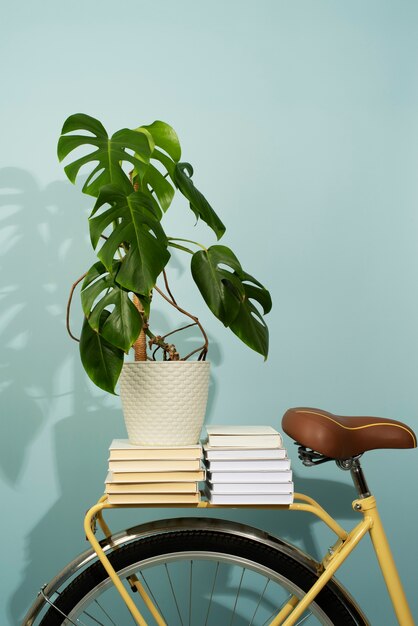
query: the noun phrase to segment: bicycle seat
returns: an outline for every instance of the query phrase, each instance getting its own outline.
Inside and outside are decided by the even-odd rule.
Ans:
[[[374,417],[340,416],[319,409],[298,407],[287,410],[282,419],[282,427],[285,433],[301,445],[311,449],[332,459],[347,459],[373,449],[395,449],[414,448],[418,445],[415,434],[411,428],[401,422],[385,418]]]

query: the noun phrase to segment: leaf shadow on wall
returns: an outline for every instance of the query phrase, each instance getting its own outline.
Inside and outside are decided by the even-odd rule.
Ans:
[[[3,168],[0,172],[0,298],[2,305],[0,316],[0,400],[5,409],[3,413],[3,426],[9,425],[8,436],[0,438],[0,470],[11,485],[18,481],[23,468],[28,446],[46,422],[54,399],[53,374],[69,351],[69,343],[64,332],[66,292],[75,264],[72,260],[80,255],[81,245],[76,233],[77,223],[76,212],[72,210],[73,192],[70,186],[60,182],[52,183],[42,190],[30,173],[17,168]]]
[[[8,435],[0,438],[0,472],[9,486],[28,491],[43,490],[43,475],[38,473],[38,466],[48,474],[48,482],[55,481],[58,497],[51,507],[45,493],[38,498],[45,511],[32,511],[36,522],[25,539],[25,562],[21,580],[7,606],[11,623],[19,623],[40,587],[79,552],[86,548],[82,524],[85,512],[100,496],[106,471],[108,446],[112,437],[126,437],[118,403],[89,384],[79,361],[77,345],[68,339],[65,329],[65,310],[69,287],[93,261],[84,220],[92,201],[66,182],[54,182],[42,190],[30,173],[17,168],[0,169],[0,298],[3,304],[0,316],[0,401],[3,407],[3,425]],[[300,541],[309,552],[319,554],[313,531],[313,523],[305,515],[285,513],[274,516],[271,512],[249,510],[244,512],[227,511],[215,516],[236,519]],[[345,515],[342,502],[348,500],[348,487],[337,482],[306,479],[306,492],[326,494],[335,502],[334,513]],[[49,467],[31,456],[33,446],[45,432],[52,453]],[[167,511],[156,509],[145,514],[134,514],[135,521],[166,517]],[[223,361],[222,349],[212,341],[211,360],[216,364]],[[160,328],[174,328],[161,312],[155,319]],[[185,340],[185,347],[195,344],[196,334],[192,329]],[[213,371],[209,413],[216,391],[216,376]],[[184,516],[184,510],[170,510],[169,516]],[[305,490],[304,479],[296,485],[299,490]],[[201,515],[200,511],[189,511],[193,515]],[[79,324],[74,320],[75,333]]]
[[[68,337],[65,327],[66,305],[70,286],[94,261],[86,227],[86,220],[92,201],[67,182],[55,182],[42,189],[29,172],[11,167],[0,170],[0,299],[3,305],[0,314],[0,400],[4,435],[0,439],[0,477],[9,493],[27,494],[38,503],[39,508],[25,512],[25,519],[37,519],[25,540],[22,579],[11,599],[5,598],[11,623],[18,623],[35,597],[41,585],[77,553],[86,548],[82,526],[85,511],[100,497],[106,472],[109,443],[113,437],[126,437],[118,400],[95,388],[88,380],[80,363],[77,344]],[[73,329],[76,336],[81,322],[80,314],[75,299]],[[11,540],[19,546],[22,541],[11,516]],[[199,339],[191,328],[185,340],[185,349]],[[164,314],[158,313],[159,327],[172,329]],[[213,361],[219,362],[222,357],[213,341]],[[212,375],[211,395],[215,392],[216,380]],[[58,497],[51,507],[50,502],[58,492]],[[48,494],[48,484],[54,493]]]
[[[12,535],[22,526],[14,523],[14,515],[24,512],[25,519],[38,518],[50,502],[47,485],[63,495],[26,538],[26,547],[24,579],[8,607],[12,623],[17,623],[34,594],[30,578],[43,579],[50,562],[54,563],[53,551],[47,550],[57,530],[78,507],[71,506],[71,501],[77,500],[77,488],[85,482],[89,488],[89,477],[96,478],[95,467],[89,467],[88,448],[95,444],[91,423],[100,435],[109,426],[116,411],[107,405],[102,395],[95,395],[83,379],[76,361],[77,346],[70,341],[65,330],[65,310],[69,287],[83,270],[81,266],[86,263],[87,237],[85,242],[78,235],[87,203],[75,196],[75,190],[68,183],[55,182],[42,189],[30,173],[18,168],[3,168],[0,172],[0,298],[2,305],[0,316],[0,395],[3,435],[0,439],[0,475],[7,490],[12,493],[17,506],[4,521],[4,525],[10,525],[9,534],[12,543],[20,545],[23,537]],[[38,493],[39,510],[26,510],[23,495],[32,503]],[[24,590],[27,582],[31,591]]]

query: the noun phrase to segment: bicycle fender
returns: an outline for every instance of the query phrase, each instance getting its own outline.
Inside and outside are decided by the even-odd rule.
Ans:
[[[293,545],[260,529],[236,522],[215,518],[182,517],[155,521],[141,524],[119,532],[101,541],[100,544],[105,554],[138,539],[173,531],[201,530],[216,531],[228,534],[242,536],[271,547],[290,556],[303,566],[309,568],[314,574],[318,572],[319,563],[309,555]],[[66,585],[69,580],[97,560],[97,555],[91,547],[77,556],[69,563],[46,585],[42,587],[43,594],[48,598],[52,599],[57,592]],[[335,594],[346,602],[359,626],[370,626],[370,622],[366,618],[349,593],[334,577],[328,584]],[[31,606],[20,626],[33,626],[37,618],[48,603],[40,592]]]

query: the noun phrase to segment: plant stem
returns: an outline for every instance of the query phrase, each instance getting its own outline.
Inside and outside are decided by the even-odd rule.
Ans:
[[[186,325],[182,327],[175,330],[169,332],[162,336],[163,341],[164,340],[169,336],[175,333],[180,332],[187,329],[197,325],[196,322],[192,322],[192,323]]]
[[[145,317],[143,308],[141,303],[138,297],[134,294],[134,303],[140,314],[142,318],[143,323],[140,334],[134,344],[135,361],[147,361],[147,350],[146,337],[147,321]]]
[[[193,320],[199,328],[204,338],[204,344],[201,349],[201,355],[198,360],[205,360],[208,349],[209,342],[205,331],[198,319],[198,318],[193,315],[180,307],[162,291],[155,285],[155,290],[170,304],[180,312]],[[193,354],[199,350],[197,349],[180,360],[187,360]]]
[[[201,248],[206,251],[207,251],[207,248],[198,242],[192,240],[180,238],[168,237],[168,241],[178,241],[190,243],[195,245]]]
[[[183,250],[181,251],[187,252],[192,255],[194,254],[194,252],[188,248],[179,244],[173,243],[175,242],[168,241],[168,246],[170,246],[176,249]]]
[[[165,269],[163,271],[163,276],[166,289],[171,299],[176,306],[177,304],[174,297],[171,292],[168,282],[167,275]]]

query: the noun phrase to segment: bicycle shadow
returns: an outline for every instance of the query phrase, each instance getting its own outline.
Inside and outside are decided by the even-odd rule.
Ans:
[[[250,507],[237,509],[231,508],[224,510],[218,508],[206,510],[199,509],[196,513],[192,510],[190,512],[192,516],[201,515],[223,519],[227,519],[258,528],[297,546],[302,550],[317,560],[322,560],[328,546],[336,542],[336,537],[313,513],[274,509],[259,509]],[[351,503],[357,496],[354,486],[334,480],[310,478],[305,477],[293,469],[293,478],[296,492],[303,493],[317,500],[319,504],[325,508],[329,514],[343,525],[354,526],[358,516],[352,508]],[[317,528],[321,523],[326,532],[318,538]],[[183,517],[180,510],[173,516]],[[324,539],[330,543],[324,546]]]
[[[334,543],[336,538],[332,531],[321,533],[321,541],[318,537],[317,528],[321,523],[326,528],[320,519],[308,512],[290,511],[270,511],[262,509],[258,510],[249,510],[249,523],[270,533],[294,544],[317,560],[321,560],[325,554],[326,548],[323,544],[324,539],[328,540],[330,545]],[[293,478],[296,492],[303,493],[315,499],[320,505],[324,507],[331,516],[344,525],[345,521],[351,528],[359,516],[352,508],[351,503],[357,496],[354,486],[335,480],[309,478],[300,474],[299,470],[293,469]],[[309,468],[314,472],[316,468]]]
[[[264,614],[260,623],[268,623],[277,612],[277,606],[288,597],[286,593],[280,598],[277,587],[270,588],[270,594],[265,595],[262,589],[263,585],[258,580],[258,588],[254,586],[255,580],[247,585],[243,584],[247,573],[243,571],[244,577],[237,576],[233,565],[219,569],[216,580],[216,588],[212,588],[212,582],[205,578],[200,581],[202,597],[207,599],[208,586],[213,592],[209,599],[212,604],[211,615],[216,615],[216,623],[225,624],[230,622],[232,607],[234,612],[233,623],[242,626],[248,624],[249,618],[256,611],[259,619],[259,612]],[[327,546],[335,543],[336,537],[331,530],[325,534],[330,543],[324,546],[322,541],[317,539],[316,527],[321,521],[310,513],[283,510],[242,508],[238,510],[232,508],[223,511],[219,509],[199,510],[194,514],[231,520],[266,531],[277,537],[296,545],[316,560],[321,560],[326,552]],[[351,503],[357,496],[354,486],[334,480],[301,476],[299,470],[293,470],[295,490],[300,493],[305,493],[319,502],[331,515],[342,523],[347,522],[350,528],[359,516],[352,508]],[[315,472],[315,468],[306,468],[307,471]],[[194,589],[199,586],[199,581],[194,585]],[[260,598],[264,599],[260,606]]]

